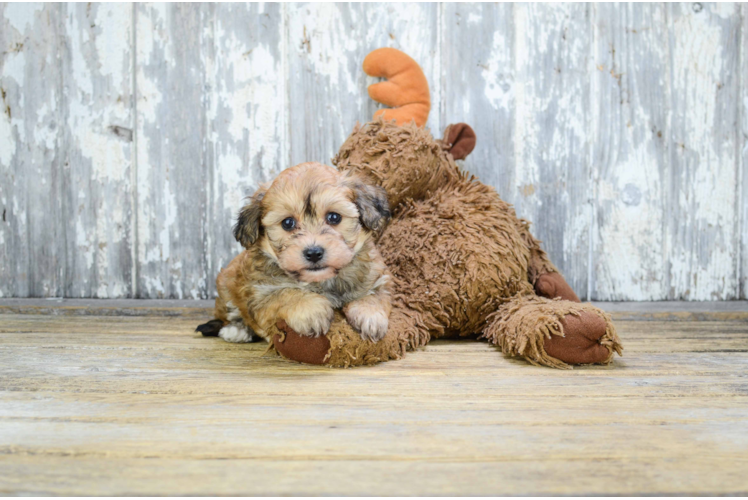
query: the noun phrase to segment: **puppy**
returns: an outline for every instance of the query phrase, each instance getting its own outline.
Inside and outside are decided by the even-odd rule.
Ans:
[[[300,335],[317,336],[326,334],[333,318],[333,309],[342,309],[349,323],[366,339],[377,341],[386,335],[390,310],[390,275],[375,245],[373,236],[390,218],[386,192],[381,188],[322,164],[309,162],[286,169],[268,186],[261,186],[240,213],[234,228],[234,236],[245,248],[217,277],[216,319],[197,328],[205,335],[217,335],[229,342],[251,342],[256,335],[269,341],[267,329],[281,319]]]

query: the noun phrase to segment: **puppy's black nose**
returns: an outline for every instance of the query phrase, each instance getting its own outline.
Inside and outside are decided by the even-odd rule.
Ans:
[[[314,246],[306,248],[303,252],[304,257],[310,262],[315,263],[321,260],[324,255],[324,249],[318,246]]]

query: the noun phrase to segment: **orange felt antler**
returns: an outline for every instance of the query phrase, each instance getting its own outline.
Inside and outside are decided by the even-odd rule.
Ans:
[[[375,113],[375,117],[382,115],[385,120],[395,120],[398,125],[404,125],[412,120],[420,127],[424,126],[428,118],[430,107],[430,99],[428,83],[419,65],[410,57],[404,53],[394,48],[379,48],[368,54],[363,63],[364,72],[371,76],[387,78],[388,81],[373,84],[368,87],[369,96],[374,100],[392,108],[379,110]]]

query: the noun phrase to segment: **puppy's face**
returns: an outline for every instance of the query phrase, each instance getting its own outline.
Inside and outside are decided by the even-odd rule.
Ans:
[[[234,230],[235,237],[246,247],[258,243],[266,255],[275,260],[285,272],[303,282],[319,282],[335,277],[340,270],[349,265],[372,232],[382,226],[389,216],[386,194],[383,189],[366,183],[356,177],[343,174],[332,168],[318,163],[304,163],[283,171],[267,189],[260,189],[253,197],[251,203],[242,209]]]

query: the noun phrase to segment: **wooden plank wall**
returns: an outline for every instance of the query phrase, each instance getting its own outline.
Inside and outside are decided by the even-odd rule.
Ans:
[[[447,124],[462,120],[475,126],[479,145],[464,165],[516,205],[581,297],[597,300],[716,300],[748,298],[748,112],[748,42],[745,7],[738,4],[136,4],[0,4],[0,212],[0,297],[88,297],[211,298],[216,274],[239,249],[229,229],[245,195],[289,165],[308,160],[328,162],[357,121],[366,121],[377,107],[365,94],[371,80],[359,68],[364,55],[376,47],[393,45],[419,60],[431,85],[433,109],[428,125],[438,137]]]

